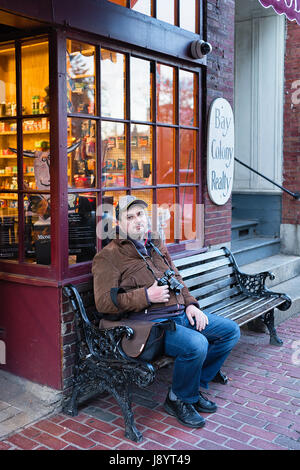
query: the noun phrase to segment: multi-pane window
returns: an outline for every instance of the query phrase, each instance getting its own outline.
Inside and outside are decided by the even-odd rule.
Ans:
[[[51,259],[50,248],[51,225],[50,210],[50,134],[49,111],[49,65],[48,42],[46,38],[41,37],[33,39],[29,39],[0,45],[0,205],[0,260],[17,260],[22,262],[40,264],[50,264]],[[17,65],[21,73],[17,82],[16,75]]]
[[[107,242],[109,233],[115,224],[115,208],[120,197],[126,194],[132,194],[147,201],[153,227],[159,231],[167,243],[177,244],[183,241],[196,239],[195,222],[199,182],[197,163],[199,132],[198,112],[199,108],[199,72],[154,60],[147,59],[128,52],[114,50],[107,47],[95,46],[68,39],[67,44],[68,165],[69,205],[69,264],[92,259],[96,251],[95,232],[103,247]]]
[[[159,20],[175,25],[192,32],[198,33],[199,29],[198,25],[199,21],[199,0],[108,0],[111,2],[134,10],[149,16],[155,17]]]

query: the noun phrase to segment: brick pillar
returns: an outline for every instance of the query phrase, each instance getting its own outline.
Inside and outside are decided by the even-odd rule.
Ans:
[[[287,32],[285,58],[285,102],[284,107],[283,162],[283,186],[294,192],[300,192],[300,71],[299,67],[300,59],[300,26],[294,22],[287,21]],[[282,252],[287,254],[300,255],[300,201],[297,201],[287,194],[283,192],[282,203],[282,217],[281,232]]]
[[[206,115],[203,121],[207,123],[209,107],[211,103],[215,98],[222,97],[228,100],[233,108],[234,84],[234,34],[235,4],[234,0],[207,0],[207,40],[213,45],[213,51],[208,57],[207,80],[207,102]],[[213,203],[209,198],[206,181],[206,149],[204,149],[205,157],[203,167],[204,197],[205,213],[205,225],[204,229],[205,237],[205,245],[209,247],[227,244],[231,241],[231,198],[224,206],[219,206]]]

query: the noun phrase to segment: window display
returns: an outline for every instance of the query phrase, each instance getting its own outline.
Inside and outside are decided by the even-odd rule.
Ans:
[[[69,113],[79,113],[95,115],[96,111],[95,104],[95,47],[87,44],[72,40],[67,40],[67,87],[68,97],[67,104]]]
[[[48,116],[49,110],[49,63],[48,40],[43,37],[22,41],[20,52],[21,74],[21,92],[22,102],[17,110],[16,99],[17,94],[15,70],[15,44],[4,45],[0,47],[0,67],[2,71],[0,83],[0,112],[2,118],[0,122],[0,189],[2,190],[0,204],[0,217],[1,221],[0,230],[0,258],[20,260],[31,263],[44,264],[50,264],[50,124]],[[22,148],[18,149],[17,142],[17,129],[21,130],[22,140]],[[10,120],[9,116],[16,116]],[[46,251],[44,245],[48,243]]]

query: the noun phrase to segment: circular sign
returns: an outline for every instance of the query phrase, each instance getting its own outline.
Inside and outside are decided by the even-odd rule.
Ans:
[[[222,98],[217,98],[212,103],[210,109],[208,123],[207,158],[207,182],[210,199],[217,205],[222,205],[227,202],[231,195],[233,183],[234,161],[234,118],[232,109],[230,103],[226,100]]]

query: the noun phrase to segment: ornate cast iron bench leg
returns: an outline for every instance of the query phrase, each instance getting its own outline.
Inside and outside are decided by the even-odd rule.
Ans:
[[[125,437],[135,442],[141,442],[143,438],[142,434],[138,431],[135,425],[134,421],[134,417],[131,406],[131,395],[128,383],[125,383],[112,388],[110,390],[114,396],[118,403],[121,408],[123,415],[125,427]]]
[[[280,346],[284,343],[283,342],[277,335],[277,333],[274,324],[274,309],[269,312],[268,312],[263,316],[263,320],[267,327],[270,335],[270,343],[271,345]]]

